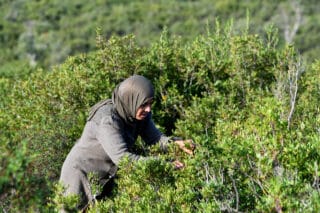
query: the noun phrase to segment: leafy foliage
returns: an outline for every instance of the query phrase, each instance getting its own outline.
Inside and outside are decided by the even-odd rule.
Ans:
[[[281,211],[313,211],[319,207],[319,134],[320,64],[318,60],[310,66],[302,67],[293,45],[278,49],[276,30],[270,29],[262,36],[245,31],[241,34],[234,33],[231,22],[222,28],[218,22],[213,32],[209,30],[188,43],[179,38],[171,37],[168,28],[163,31],[159,40],[148,48],[140,46],[134,36],[112,37],[106,40],[99,33],[97,39],[98,51],[71,57],[48,73],[40,69],[27,78],[16,81],[5,79],[0,80],[1,98],[0,128],[1,134],[1,208],[14,211],[54,211],[67,202],[72,208],[76,198],[62,199],[60,186],[55,186],[63,160],[81,133],[90,106],[104,98],[108,98],[116,84],[132,74],[143,74],[152,81],[156,89],[155,104],[153,110],[154,120],[165,133],[193,139],[197,145],[195,156],[188,156],[171,144],[167,153],[160,154],[159,147],[139,147],[147,155],[158,156],[154,159],[133,163],[123,160],[112,196],[91,206],[89,211],[163,212],[175,212],[256,211],[260,212]],[[176,170],[167,162],[177,158],[187,166],[181,170]],[[49,14],[47,18],[56,19]]]
[[[114,35],[122,36],[132,34],[137,36],[136,41],[139,45],[148,46],[157,40],[166,26],[172,35],[180,36],[185,41],[193,41],[198,35],[206,32],[207,26],[213,27],[218,20],[225,25],[230,19],[234,20],[234,31],[240,34],[247,25],[247,18],[249,14],[251,20],[249,29],[251,33],[263,34],[265,28],[270,25],[275,25],[279,30],[279,40],[282,47],[287,43],[294,43],[305,59],[312,61],[317,58],[319,46],[319,35],[320,27],[318,23],[319,17],[319,2],[315,0],[295,1],[284,0],[275,2],[255,1],[218,0],[214,1],[208,0],[169,1],[171,0],[153,1],[144,0],[136,1],[121,0],[117,1],[105,1],[99,0],[94,2],[82,0],[74,2],[58,0],[45,0],[29,1],[21,0],[7,1],[3,0],[0,4],[0,13],[3,14],[0,21],[0,76],[8,76],[25,75],[29,73],[21,73],[21,69],[7,70],[7,67],[14,67],[18,64],[28,66],[32,68],[39,66],[46,69],[54,65],[62,63],[68,56],[92,51],[97,49],[95,43],[95,32],[98,27],[102,29],[102,36],[109,39]],[[286,40],[286,34],[290,35],[290,41]],[[296,32],[294,26],[298,26]]]

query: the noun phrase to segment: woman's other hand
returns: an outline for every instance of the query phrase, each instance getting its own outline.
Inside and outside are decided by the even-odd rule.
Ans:
[[[195,147],[196,147],[194,143],[193,144],[193,140],[189,139],[185,140],[175,140],[174,142],[178,145],[180,149],[187,153],[187,154],[192,155],[194,154]]]
[[[175,169],[180,169],[184,168],[184,164],[178,160],[176,160],[172,162],[174,166]]]

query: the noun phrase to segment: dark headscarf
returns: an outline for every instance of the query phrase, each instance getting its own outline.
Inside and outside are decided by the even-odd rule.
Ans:
[[[122,82],[114,89],[112,97],[112,101],[117,112],[123,120],[124,119],[126,123],[131,123],[135,121],[136,112],[141,105],[147,102],[154,97],[154,89],[152,83],[146,78],[142,76],[138,75],[133,75]]]

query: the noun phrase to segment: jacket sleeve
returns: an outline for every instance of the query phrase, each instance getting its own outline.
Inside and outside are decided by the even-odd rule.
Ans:
[[[127,156],[132,160],[136,160],[143,159],[143,157],[129,152],[127,144],[121,133],[121,129],[115,125],[112,121],[104,120],[98,125],[97,134],[97,138],[99,142],[102,146],[104,150],[113,162],[114,164],[118,165],[120,161],[123,157]]]
[[[157,129],[152,119],[151,118],[151,114],[150,116],[146,121],[140,133],[141,138],[145,141],[146,144],[151,145],[156,143],[159,142],[162,150],[165,151],[167,148],[168,142],[169,144],[170,137],[165,136],[163,133],[162,134],[158,128]]]

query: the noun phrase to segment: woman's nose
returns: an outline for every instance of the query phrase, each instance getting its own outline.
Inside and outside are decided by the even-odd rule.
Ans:
[[[150,112],[151,110],[151,105],[149,103],[145,108],[144,110],[147,112]]]

